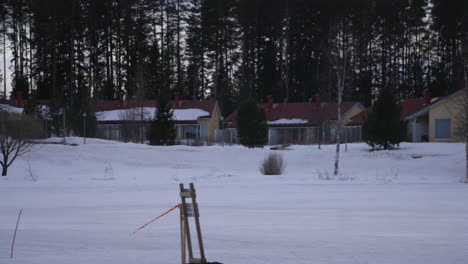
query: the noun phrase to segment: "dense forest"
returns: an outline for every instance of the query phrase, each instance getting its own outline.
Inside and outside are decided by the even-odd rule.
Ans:
[[[421,96],[425,88],[429,88],[433,95],[443,95],[461,88],[463,79],[462,42],[468,27],[468,1],[464,0],[233,0],[0,0],[0,47],[2,90],[11,89],[6,95],[14,97],[19,90],[27,98],[48,99],[57,107],[68,105],[84,106],[90,98],[115,100],[119,91],[124,91],[129,100],[153,99],[163,91],[180,92],[183,99],[196,99],[217,98],[225,114],[237,107],[239,101],[250,97],[263,102],[271,94],[275,101],[307,101],[319,92],[324,101],[336,100],[337,84],[341,77],[344,84],[343,100],[358,100],[369,106],[381,87],[389,86],[399,98]],[[6,84],[6,73],[11,74],[11,84]]]

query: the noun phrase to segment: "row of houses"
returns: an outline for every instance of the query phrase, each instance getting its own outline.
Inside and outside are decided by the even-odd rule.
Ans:
[[[270,95],[267,99],[267,103],[258,105],[265,111],[268,125],[268,143],[272,145],[277,144],[304,144],[333,143],[336,138],[338,114],[337,115],[338,106],[336,102],[322,102],[320,95],[315,95],[315,100],[304,103],[290,103],[286,102],[280,103],[275,103]],[[358,102],[343,102],[341,106],[342,110],[342,118],[344,141],[351,142],[361,141],[360,125],[353,122],[352,117],[366,109]],[[237,113],[235,112],[226,119],[228,129],[237,131]]]
[[[282,144],[326,144],[335,142],[338,124],[338,106],[336,102],[323,102],[318,94],[307,102],[274,102],[270,95],[267,99],[267,104],[258,104],[266,113],[268,128],[268,141],[269,145]],[[402,100],[402,119],[407,122],[408,136],[407,140],[413,142],[429,141],[433,142],[440,141],[446,142],[461,141],[463,137],[461,126],[465,112],[464,94],[462,89],[450,95],[442,97],[432,97],[426,90],[423,98],[411,98]],[[184,144],[194,144],[206,142],[222,142],[230,144],[238,143],[237,134],[237,112],[233,113],[224,119],[221,114],[219,104],[213,100],[182,100],[177,93],[175,99],[171,101],[178,142]],[[156,100],[132,101],[126,101],[121,93],[118,100],[112,101],[92,100],[91,105],[96,113],[97,121],[97,137],[105,139],[132,142],[141,142],[145,140],[146,131],[156,111]],[[362,141],[362,127],[368,114],[373,108],[367,109],[358,102],[350,101],[341,103],[342,113],[342,142],[357,142]],[[19,108],[25,103],[19,97],[16,101],[0,101],[0,110],[20,112]]]
[[[465,114],[467,111],[468,103],[465,98],[465,90],[461,89],[449,95],[440,97],[432,97],[429,91],[425,89],[423,97],[419,98],[410,98],[404,99],[400,102],[402,107],[402,120],[405,121],[407,129],[407,142],[459,142],[464,140],[465,118]],[[363,124],[369,112],[372,111],[372,107],[363,111],[352,118],[357,124]]]
[[[155,114],[157,102],[154,100],[146,100],[138,102],[132,101],[125,101],[121,96],[118,101],[92,101],[91,104],[95,111],[97,119],[97,136],[104,139],[137,142],[141,142],[145,140],[146,136],[146,132]],[[221,114],[219,106],[217,102],[213,100],[181,100],[177,94],[172,102],[173,116],[176,132],[176,139],[179,143],[186,144],[191,144],[199,142],[215,142],[215,132],[220,126]]]

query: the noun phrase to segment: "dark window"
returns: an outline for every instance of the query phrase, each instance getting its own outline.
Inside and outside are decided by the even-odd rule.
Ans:
[[[449,119],[435,119],[435,139],[450,139],[451,137],[451,120]]]

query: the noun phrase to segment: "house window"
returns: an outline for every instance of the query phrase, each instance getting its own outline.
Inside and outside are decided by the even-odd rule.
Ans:
[[[177,135],[177,139],[183,140],[188,139],[198,139],[198,125],[176,125],[177,131],[178,131]]]
[[[201,140],[207,140],[208,138],[208,125],[206,124],[200,124],[200,133],[199,135]]]
[[[450,139],[451,137],[451,120],[449,119],[435,119],[435,139]]]

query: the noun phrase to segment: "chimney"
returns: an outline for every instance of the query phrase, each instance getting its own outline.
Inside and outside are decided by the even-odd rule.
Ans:
[[[16,91],[16,105],[19,107],[23,107],[23,91]]]
[[[124,91],[120,91],[118,92],[119,108],[124,108],[125,106],[125,102],[124,97],[125,93]]]
[[[180,93],[178,92],[175,93],[174,104],[174,108],[176,108],[180,107]]]
[[[429,90],[427,89],[425,89],[424,92],[424,101],[425,105],[429,105],[431,102],[431,94]]]
[[[273,107],[273,99],[271,95],[267,96],[267,109],[268,111],[272,111]]]
[[[315,102],[318,108],[320,108],[321,104],[321,98],[320,94],[316,93],[318,94],[315,94]]]

